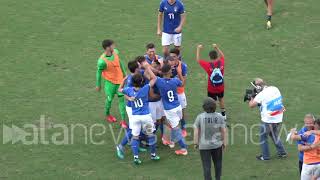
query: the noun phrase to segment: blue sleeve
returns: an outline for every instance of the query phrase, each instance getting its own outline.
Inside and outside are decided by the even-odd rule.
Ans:
[[[144,95],[148,95],[149,93],[150,88],[150,84],[146,84],[143,88],[142,91],[143,89],[143,93]]]
[[[164,1],[161,1],[159,9],[159,12],[164,12]]]
[[[303,135],[305,131],[304,130],[303,128],[299,130],[297,134],[301,136],[302,135]],[[297,145],[300,144],[304,145],[305,143],[302,138],[300,138],[302,139],[297,141]]]
[[[158,76],[156,79],[155,85],[159,88],[160,86],[160,80]]]
[[[180,0],[179,11],[178,9],[179,14],[183,14],[185,11],[184,5]]]
[[[125,87],[122,91],[122,93],[128,96],[129,87]]]
[[[174,78],[175,80],[176,85],[180,87],[182,86],[182,81],[176,78]]]
[[[188,70],[187,66],[184,62],[182,65],[182,76],[187,76]]]

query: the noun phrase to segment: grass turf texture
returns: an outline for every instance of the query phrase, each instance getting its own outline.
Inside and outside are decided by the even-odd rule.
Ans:
[[[35,123],[41,115],[46,115],[52,123],[74,124],[79,123],[90,125],[97,123],[104,123],[103,117],[104,95],[94,91],[96,62],[101,52],[101,41],[106,38],[114,39],[122,54],[122,60],[127,62],[136,56],[144,53],[144,47],[147,42],[155,42],[160,53],[160,40],[156,36],[156,17],[159,0],[141,2],[124,0],[112,1],[105,0],[93,1],[60,0],[54,1],[25,0],[17,1],[1,0],[0,5],[0,51],[1,67],[0,91],[1,103],[0,113],[2,123],[8,125],[14,124],[21,127],[26,123]],[[200,0],[196,1],[185,0],[187,15],[187,23],[183,32],[183,56],[190,68],[187,82],[188,112],[188,123],[194,122],[195,115],[201,111],[201,102],[206,93],[206,74],[194,60],[196,43],[202,42],[205,46],[202,57],[206,59],[210,44],[217,43],[226,54],[226,106],[231,125],[242,123],[249,126],[260,122],[257,110],[250,110],[242,100],[243,91],[254,77],[259,76],[279,87],[284,97],[287,110],[283,123],[289,128],[298,123],[301,127],[304,114],[308,112],[318,113],[319,71],[317,67],[320,47],[319,42],[320,21],[319,14],[320,1],[308,0],[303,1],[293,0],[275,1],[275,11],[273,19],[273,29],[265,31],[264,10],[264,1],[217,0],[213,1]],[[143,166],[133,166],[131,153],[128,147],[125,160],[118,160],[115,155],[115,148],[109,128],[103,136],[95,136],[94,140],[106,140],[104,145],[86,145],[83,140],[85,134],[80,130],[75,132],[75,143],[71,145],[22,145],[21,143],[0,145],[0,179],[77,179],[161,179],[165,180],[184,179],[202,179],[202,171],[199,153],[190,146],[188,157],[176,157],[173,151],[159,145],[160,162],[150,162],[148,154],[142,154]],[[269,139],[273,161],[265,162],[256,161],[255,156],[261,151],[257,145],[244,143],[244,131],[240,128],[235,131],[235,143],[229,146],[223,158],[223,179],[298,179],[297,153],[296,146],[285,144],[290,156],[285,160],[275,159],[275,150]],[[258,129],[254,128],[253,139],[258,142]],[[53,134],[52,130],[47,130],[47,137]],[[117,112],[116,100],[112,112]],[[117,136],[119,126],[113,126]]]

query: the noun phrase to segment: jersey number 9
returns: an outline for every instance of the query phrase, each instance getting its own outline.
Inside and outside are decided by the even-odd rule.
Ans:
[[[167,93],[169,102],[173,102],[174,100],[174,95],[173,91],[168,91]]]

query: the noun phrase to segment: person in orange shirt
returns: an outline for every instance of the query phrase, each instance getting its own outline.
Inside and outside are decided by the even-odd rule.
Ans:
[[[311,180],[316,174],[314,173],[320,169],[320,135],[313,133],[312,134],[308,133],[308,134],[301,135],[301,140],[305,142],[305,144],[299,144],[298,146],[298,150],[304,152],[303,165],[301,175],[301,180]],[[320,119],[316,119],[314,125],[314,129],[319,131],[320,127]]]
[[[125,120],[126,113],[125,106],[125,102],[124,95],[117,91],[125,76],[126,76],[125,67],[119,56],[119,51],[115,48],[114,41],[107,39],[102,42],[102,46],[105,52],[102,54],[98,60],[98,66],[96,74],[96,90],[100,92],[101,86],[101,76],[104,80],[104,88],[106,96],[105,105],[105,110],[106,120],[111,123],[116,122],[116,118],[110,114],[111,105],[115,94],[119,99],[119,109],[122,121],[120,123],[121,126],[125,128],[127,127]]]

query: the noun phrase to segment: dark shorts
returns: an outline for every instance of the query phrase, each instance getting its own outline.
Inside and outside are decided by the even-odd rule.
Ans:
[[[212,93],[208,92],[208,97],[210,97],[214,99],[214,100],[218,100],[218,97],[219,99],[224,97],[224,92],[218,93]]]

